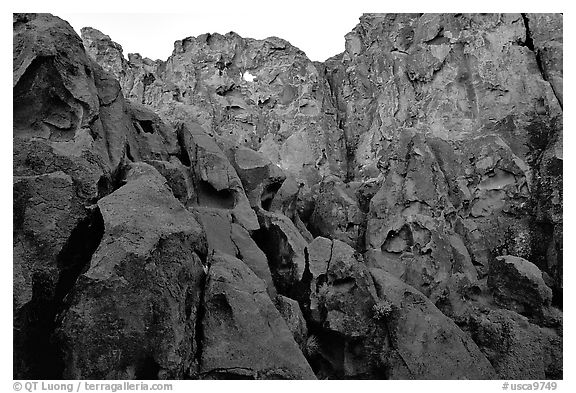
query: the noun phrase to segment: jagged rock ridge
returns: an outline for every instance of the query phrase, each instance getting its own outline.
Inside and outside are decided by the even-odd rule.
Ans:
[[[132,53],[125,60],[121,46],[96,29],[83,28],[81,40],[66,22],[47,14],[14,14],[14,378],[163,379],[215,378],[542,379],[562,378],[562,16],[554,14],[365,14],[346,38],[346,51],[322,63],[310,62],[303,52],[277,37],[254,41],[231,33],[189,37],[175,43],[173,54],[165,61],[152,61]]]

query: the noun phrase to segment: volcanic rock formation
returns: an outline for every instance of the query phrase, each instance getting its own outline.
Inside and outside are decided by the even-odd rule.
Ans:
[[[173,54],[165,61],[124,54],[120,45],[94,28],[83,28],[81,39],[67,22],[48,14],[15,14],[13,19],[14,379],[165,379],[557,379],[562,378],[562,14],[365,14],[345,39],[345,51],[321,63],[309,61],[305,53],[279,38],[251,39],[234,34],[205,34],[175,42]]]

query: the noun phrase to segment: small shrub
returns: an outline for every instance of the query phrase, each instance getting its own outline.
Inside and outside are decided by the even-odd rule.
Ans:
[[[306,342],[305,351],[305,355],[309,358],[314,357],[314,356],[319,354],[320,352],[320,343],[318,337],[315,335],[310,335],[307,340]]]
[[[379,320],[384,320],[390,317],[394,311],[394,307],[391,303],[386,300],[380,300],[380,301],[376,303],[373,307],[373,315],[374,319]]]

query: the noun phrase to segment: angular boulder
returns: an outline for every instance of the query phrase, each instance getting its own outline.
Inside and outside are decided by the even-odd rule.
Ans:
[[[232,140],[216,136],[215,140],[226,155],[233,166],[242,182],[244,189],[252,207],[256,208],[260,207],[269,210],[272,201],[276,193],[286,178],[284,172],[267,158],[263,154],[233,142]]]
[[[97,203],[104,223],[104,236],[90,263],[90,268],[79,278],[69,299],[56,334],[64,355],[64,377],[72,379],[80,378],[93,379],[164,379],[183,378],[195,371],[195,328],[204,277],[204,271],[201,256],[206,256],[206,242],[201,226],[194,218],[175,198],[159,173],[150,165],[139,163],[130,166],[123,186]]]
[[[358,184],[345,184],[338,178],[332,177],[325,180],[319,184],[319,188],[315,195],[314,202],[314,209],[309,221],[309,227],[317,235],[340,240],[348,244],[353,247],[359,246],[363,240],[362,238],[366,220],[365,213],[361,211],[355,194],[357,190]]]
[[[385,370],[379,359],[380,352],[386,351],[386,328],[374,318],[374,308],[377,300],[376,293],[370,272],[358,254],[344,242],[318,237],[307,247],[308,260],[307,271],[304,281],[307,285],[308,300],[305,304],[304,312],[314,329],[314,334],[308,339],[307,352],[313,366],[318,375],[327,378],[384,378]]]
[[[499,379],[562,379],[563,371],[562,350],[562,334],[559,334],[552,329],[540,327],[529,322],[527,318],[509,310],[496,309],[480,312],[472,316],[469,320],[467,328],[472,338],[478,345],[494,367]]]
[[[552,291],[545,283],[541,272],[536,265],[522,258],[507,255],[497,257],[491,262],[488,277],[488,285],[492,292],[495,302],[502,307],[509,309],[528,316],[538,316],[542,314],[544,309],[550,306],[552,298]]]
[[[273,299],[276,294],[276,291],[269,266],[267,257],[251,237],[249,232],[242,226],[234,222],[232,215],[229,210],[213,208],[194,207],[194,210],[205,230],[208,246],[209,253],[218,252],[232,256],[241,259],[258,277],[266,282],[268,292]]]
[[[185,151],[186,161],[190,163],[193,173],[193,177],[197,198],[197,202],[200,206],[224,209],[228,209],[238,223],[248,230],[255,230],[259,228],[257,216],[251,208],[240,179],[231,163],[212,137],[205,133],[198,124],[190,123],[182,125],[178,131],[180,143]]]
[[[384,319],[389,332],[391,351],[385,355],[389,379],[491,379],[496,377],[493,367],[475,343],[451,320],[442,314],[423,294],[380,269],[370,269],[372,275],[380,303],[379,308],[384,310]]]
[[[154,160],[147,160],[145,162],[153,166],[166,180],[176,198],[185,206],[193,205],[197,200],[196,194],[194,188],[192,177],[188,168],[176,157],[171,157],[170,161]]]
[[[292,333],[295,340],[303,352],[306,350],[306,345],[308,334],[307,324],[300,307],[297,301],[281,295],[278,295],[275,299],[275,305],[277,309],[286,323],[289,329]]]
[[[284,320],[266,293],[266,285],[241,261],[227,254],[215,253],[211,258],[204,298],[204,316],[202,322],[203,336],[200,363],[200,377],[206,379],[315,379],[314,374],[300,350]]]

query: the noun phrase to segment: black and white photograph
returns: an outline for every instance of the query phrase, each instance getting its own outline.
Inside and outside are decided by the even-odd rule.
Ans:
[[[5,391],[194,390],[198,380],[379,380],[373,389],[392,389],[387,380],[458,380],[459,393],[473,380],[494,381],[486,391],[530,390],[563,391],[570,376],[564,344],[563,151],[563,10],[551,2],[549,12],[532,12],[530,4],[515,3],[513,12],[388,12],[387,4],[245,3],[243,9],[220,2],[180,10],[165,3],[141,12],[136,5],[91,12],[37,3],[37,12],[13,12],[12,143],[6,133],[6,184],[12,176],[12,244],[5,247],[6,285],[12,287],[12,327],[6,320],[6,348],[12,347]]]

